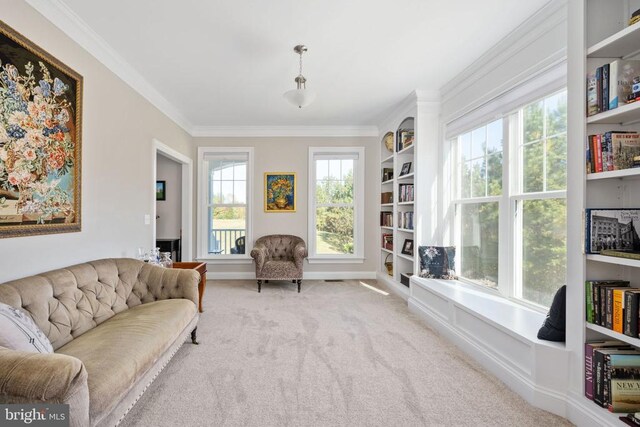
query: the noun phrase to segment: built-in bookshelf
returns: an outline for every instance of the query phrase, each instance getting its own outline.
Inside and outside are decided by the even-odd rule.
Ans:
[[[597,340],[616,340],[640,348],[640,338],[626,335],[587,321],[587,292],[586,281],[611,280],[629,281],[632,287],[639,288],[640,260],[614,257],[591,253],[586,242],[593,228],[586,219],[587,210],[608,208],[623,209],[640,208],[640,169],[594,171],[589,163],[596,143],[590,135],[601,135],[603,145],[606,132],[640,131],[640,102],[626,103],[626,99],[620,99],[617,108],[609,109],[606,103],[595,113],[593,99],[589,99],[588,88],[592,87],[596,69],[608,66],[618,59],[637,59],[640,46],[640,23],[627,27],[626,22],[631,13],[640,7],[640,2],[622,0],[604,1],[586,0],[569,0],[569,20],[568,101],[570,106],[568,114],[568,133],[570,140],[568,148],[567,205],[568,224],[567,247],[568,284],[567,291],[567,349],[571,351],[574,370],[570,375],[576,401],[598,418],[600,425],[624,425],[617,419],[622,413],[614,414],[599,406],[585,396],[585,343]],[[613,75],[609,76],[606,70],[607,78],[616,79]]]
[[[388,130],[382,135],[380,144],[381,154],[380,179],[381,198],[380,209],[380,273],[397,283],[401,283],[401,276],[414,274],[415,268],[415,257],[402,252],[406,241],[414,239],[415,167],[415,145],[416,141],[414,117],[404,117],[396,127]],[[388,265],[389,261],[393,266],[390,275]]]

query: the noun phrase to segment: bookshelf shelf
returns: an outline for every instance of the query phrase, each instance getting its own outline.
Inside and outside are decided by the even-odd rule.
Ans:
[[[380,226],[380,228],[387,230],[393,230],[393,227],[387,226]]]
[[[405,202],[399,202],[398,205],[401,206],[405,206],[412,205],[416,202],[412,201],[409,201]]]
[[[393,254],[393,251],[385,248],[380,247],[381,251],[386,253]]]
[[[637,52],[640,45],[640,24],[635,24],[626,28],[595,44],[587,49],[587,58],[623,58],[631,55]]]
[[[394,159],[394,155],[393,154],[387,157],[382,159],[381,164],[390,163],[390,162],[392,163]]]
[[[414,178],[414,174],[413,172],[405,175],[398,176],[398,180],[412,179]]]
[[[593,115],[587,118],[587,124],[618,124],[625,125],[640,122],[640,102],[636,102],[623,105],[615,109]]]
[[[635,267],[640,267],[640,260],[630,259],[618,257],[600,255],[596,254],[586,255],[587,260],[592,261],[626,266]]]
[[[597,332],[623,342],[630,344],[634,346],[640,347],[640,339],[625,335],[595,324],[590,323],[586,323],[586,328]]]
[[[391,180],[384,181],[380,184],[384,185],[387,184],[391,184],[396,180],[394,179],[389,179]]]
[[[379,205],[382,207],[393,207],[393,203],[386,203],[384,204]]]
[[[404,259],[413,262],[414,260],[415,259],[411,256],[410,256],[403,254],[397,254],[397,255],[400,259]]]
[[[412,229],[407,229],[399,228],[398,231],[406,233],[410,233],[413,234],[414,232],[414,230]]]
[[[414,152],[414,145],[416,144],[413,144],[408,147],[407,147],[402,150],[397,152],[398,155],[409,154],[413,154]]]
[[[587,174],[587,180],[591,180],[608,179],[616,178],[621,179],[627,177],[640,177],[640,168],[631,168],[633,169],[628,169],[612,171]]]

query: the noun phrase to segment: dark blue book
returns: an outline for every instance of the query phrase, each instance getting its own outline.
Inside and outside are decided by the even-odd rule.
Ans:
[[[602,111],[607,111],[609,108],[609,90],[610,68],[610,64],[605,64],[602,68]]]
[[[603,100],[602,96],[603,92],[603,81],[602,77],[603,71],[603,67],[598,67],[596,70],[596,87],[597,105],[597,109],[598,113],[602,112],[603,110]]]

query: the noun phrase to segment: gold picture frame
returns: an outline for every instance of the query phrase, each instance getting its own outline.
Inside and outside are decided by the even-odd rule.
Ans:
[[[267,213],[296,213],[297,191],[296,172],[264,172],[264,211]]]
[[[0,92],[0,101],[5,107],[0,113],[0,238],[72,232],[81,231],[81,165],[83,77],[0,20],[0,85],[4,90]]]

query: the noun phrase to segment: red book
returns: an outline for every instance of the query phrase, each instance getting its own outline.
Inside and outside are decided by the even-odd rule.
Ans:
[[[602,172],[603,170],[603,163],[602,140],[602,135],[598,134],[594,136],[595,142],[596,164],[596,172]]]

